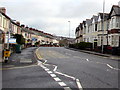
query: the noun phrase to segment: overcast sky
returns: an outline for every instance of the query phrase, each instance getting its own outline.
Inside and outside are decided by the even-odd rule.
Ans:
[[[70,31],[71,37],[74,37],[75,29],[82,21],[90,18],[94,15],[96,15],[100,12],[102,12],[102,10],[103,0],[0,0],[0,7],[6,7],[7,11],[7,15],[11,17],[13,19],[21,22],[21,24],[24,24],[29,26],[43,31],[52,34],[62,36],[69,36],[69,25],[68,21],[71,21],[71,29],[70,27],[71,33]],[[106,1],[105,8],[105,12],[109,13],[111,9],[112,5],[118,5],[118,3],[120,0],[104,0]]]

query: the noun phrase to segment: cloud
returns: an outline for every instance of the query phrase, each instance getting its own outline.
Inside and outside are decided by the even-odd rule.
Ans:
[[[67,36],[69,35],[69,29],[68,22],[70,19],[71,23],[71,35],[74,35],[75,28],[79,25],[79,23],[88,18],[91,18],[92,16],[93,15],[99,13],[97,12],[102,12],[102,5],[103,1],[99,0],[95,1],[97,0],[1,0],[1,1],[0,5],[6,7],[7,11],[7,15],[8,15],[13,19],[15,19],[19,21],[23,24],[42,30],[45,32],[48,32],[52,34]],[[106,10],[107,12],[110,11],[111,7],[111,3],[116,4],[120,0],[106,0]]]

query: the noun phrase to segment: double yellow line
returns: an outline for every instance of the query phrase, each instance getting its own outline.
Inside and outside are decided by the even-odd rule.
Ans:
[[[39,49],[40,48],[36,49],[35,53],[38,59],[41,60],[43,59],[41,55],[40,55],[38,51]]]

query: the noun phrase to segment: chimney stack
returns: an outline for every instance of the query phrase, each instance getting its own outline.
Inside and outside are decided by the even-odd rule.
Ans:
[[[20,22],[18,21],[15,23],[20,26]]]
[[[5,7],[0,7],[0,12],[1,12],[5,14],[6,14],[6,10]]]

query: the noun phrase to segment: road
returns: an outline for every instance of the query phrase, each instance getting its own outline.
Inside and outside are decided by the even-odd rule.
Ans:
[[[47,89],[49,90],[50,88],[56,90],[60,89],[61,90],[98,90],[102,88],[102,90],[119,90],[114,88],[119,88],[119,79],[118,77],[120,69],[119,68],[118,61],[109,59],[104,57],[90,54],[80,52],[63,48],[64,47],[41,47],[37,49],[37,55],[39,55],[41,59],[37,64],[35,63],[29,65],[30,64],[24,64],[23,66],[23,63],[15,65],[16,66],[10,65],[9,64],[10,67],[6,69],[3,69],[2,73],[3,77],[3,81],[2,79],[3,85],[1,86],[5,89],[2,90],[6,90],[6,88],[13,88],[10,90],[17,90],[14,88],[28,88],[32,90],[38,90]],[[24,53],[20,55],[26,55],[21,57],[27,58],[26,60],[32,59],[35,62],[35,60],[37,60],[34,56],[33,52],[34,48],[30,48],[26,50],[28,51],[22,52]],[[18,62],[20,63],[19,59]]]
[[[118,88],[118,77],[119,73],[118,73],[120,69],[119,70],[118,63],[120,62],[113,60],[111,60],[105,57],[99,56],[94,55],[80,52],[67,49],[63,48],[50,48],[48,47],[44,48],[39,48],[39,52],[42,58],[45,60],[46,64],[43,65],[52,71],[54,71],[56,76],[69,87],[72,88],[78,88],[76,87],[83,88],[89,88],[87,89],[94,88],[111,88],[111,90],[115,88]],[[77,83],[77,80],[79,80],[79,83]]]

